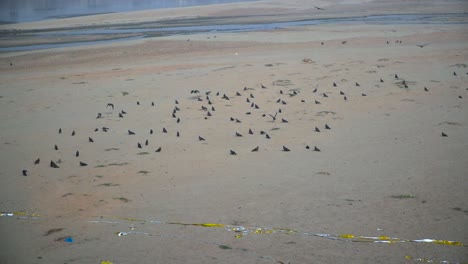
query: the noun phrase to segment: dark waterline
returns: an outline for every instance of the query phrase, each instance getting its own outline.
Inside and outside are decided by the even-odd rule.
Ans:
[[[87,45],[116,42],[139,39],[145,37],[179,35],[201,33],[225,33],[272,30],[297,26],[304,26],[330,24],[339,24],[348,25],[359,24],[382,25],[425,24],[443,24],[447,25],[452,24],[468,24],[468,14],[461,13],[459,14],[426,14],[422,15],[418,14],[408,15],[381,15],[361,17],[339,18],[319,19],[296,21],[268,23],[248,24],[235,24],[215,25],[193,26],[155,27],[149,27],[143,24],[137,27],[133,25],[131,28],[115,28],[109,29],[105,28],[87,29],[75,29],[68,31],[31,33],[34,35],[46,37],[57,36],[101,35],[110,35],[134,33],[140,34],[139,36],[129,37],[107,40],[67,43],[45,44],[14,47],[8,47],[0,48],[0,52],[24,51],[56,48]]]
[[[176,8],[181,7],[205,5],[240,2],[257,1],[255,0],[0,0],[0,22],[5,23],[13,23],[37,21],[54,18],[60,18],[107,13],[135,11],[151,9]]]

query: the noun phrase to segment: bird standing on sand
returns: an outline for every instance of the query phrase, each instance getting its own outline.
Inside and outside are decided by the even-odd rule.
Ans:
[[[91,144],[92,143],[95,141],[90,137],[89,136],[88,140]]]
[[[76,151],[75,156],[78,157],[79,157],[80,153],[79,155],[79,151]]]
[[[59,167],[55,162],[51,161],[50,162],[50,167],[55,168],[59,168]]]
[[[237,153],[235,151],[231,150],[230,151],[230,155],[237,155]]]
[[[114,104],[110,103],[108,103],[106,107],[107,109],[107,107],[111,107],[113,111],[114,109]]]
[[[82,167],[89,165],[85,163],[80,161],[79,164],[81,167]]]
[[[40,163],[40,158],[36,159],[38,160],[35,160],[34,164],[36,165]]]
[[[290,149],[284,146],[282,148],[284,152],[289,152],[290,150]]]
[[[255,148],[250,151],[252,152],[258,152],[259,148],[258,146],[256,147]]]
[[[133,131],[129,130],[128,131],[128,135],[135,135],[135,133]]]

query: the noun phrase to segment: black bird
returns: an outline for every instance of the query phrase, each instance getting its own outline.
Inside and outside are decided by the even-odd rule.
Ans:
[[[394,78],[395,76],[395,79],[398,79],[399,78],[397,74],[395,74]]]
[[[228,96],[225,94],[224,94],[222,98],[222,99],[229,100],[230,100]]]
[[[176,136],[179,137],[180,137],[180,134],[178,130]]]
[[[199,141],[205,141],[205,139],[203,137],[199,136],[198,137]]]
[[[140,143],[137,143],[137,147],[141,149],[142,147]]]
[[[89,136],[88,140],[91,144],[92,143],[95,141],[90,137]]]
[[[384,82],[383,79],[380,79],[380,82],[383,83]]]
[[[236,117],[235,121],[236,119],[236,123],[243,123],[238,119]]]
[[[315,145],[314,147],[314,151],[319,152],[320,152],[320,148],[319,150]]]
[[[323,97],[327,97],[329,96],[325,93],[323,93]]]
[[[282,123],[288,123],[288,121],[283,118],[282,119]]]
[[[360,84],[356,82],[355,85],[356,86],[360,86]]]
[[[279,112],[276,112],[274,116],[270,114],[268,114],[271,118],[272,116],[273,121],[277,120],[276,119],[277,113]]]
[[[253,101],[250,106],[251,107],[255,107],[253,106],[255,105]]]
[[[128,113],[123,110],[121,110],[122,115],[126,114]]]
[[[259,109],[259,107],[256,103],[254,108],[256,109]]]
[[[266,138],[269,139],[270,139],[270,138],[269,134],[265,133]]]
[[[246,115],[250,115],[252,113],[250,112],[246,112]]]
[[[334,81],[333,83],[333,87],[337,87],[336,83]]]
[[[155,152],[159,153],[160,151],[161,153],[161,147],[159,147]]]
[[[94,132],[96,132],[100,129],[97,128],[95,128]]]
[[[266,132],[262,131],[260,131],[261,136],[262,135],[266,134]]]
[[[253,98],[255,98],[252,93],[250,93],[250,97]]]
[[[87,166],[87,164],[83,162],[80,161],[79,163],[81,167]]]
[[[176,105],[174,109],[176,110],[174,111],[180,111],[180,110]]]
[[[50,161],[50,167],[55,168],[59,168],[59,166],[55,163],[52,161]]]
[[[315,127],[315,132],[320,132],[319,128],[317,127]]]
[[[281,101],[280,97],[276,102],[276,103],[280,103]]]
[[[287,103],[283,100],[281,100],[281,102],[283,105],[287,105]]]
[[[150,134],[153,134],[153,129],[150,129]]]
[[[215,109],[213,105],[211,109],[213,110],[211,111],[215,111]]]
[[[177,123],[180,123],[180,118],[177,118]]]
[[[236,120],[232,117],[230,117],[230,121],[233,121]]]
[[[448,137],[448,135],[443,132],[441,134],[442,137]]]
[[[119,114],[119,118],[123,118],[123,116],[120,112]]]
[[[235,151],[231,150],[230,151],[230,155],[237,155],[237,153]]]
[[[278,113],[282,113],[281,107],[280,109],[279,107]]]
[[[315,6],[313,7],[316,8],[318,10],[325,11],[325,9]]]
[[[40,163],[40,158],[36,159],[38,160],[35,160],[34,164],[36,165]]]
[[[135,135],[135,133],[133,131],[129,130],[128,129],[128,134],[131,135]]]
[[[61,134],[62,133],[62,129],[60,127],[58,133]]]
[[[321,104],[319,101],[315,100],[315,104]]]
[[[254,134],[252,130],[250,128],[248,133],[251,135],[253,135]]]
[[[284,146],[283,147],[283,151],[285,152],[289,152],[290,150],[290,149]]]
[[[267,87],[262,84],[261,83],[261,88],[266,89]]]
[[[145,145],[148,146],[149,142],[148,139],[145,141]]]
[[[362,93],[362,96],[368,96],[364,93]]]
[[[114,110],[114,104],[110,103],[108,103],[106,107],[107,108],[108,107],[112,107],[112,110]]]
[[[207,108],[205,106],[201,106],[202,111],[207,111]]]
[[[212,115],[208,110],[207,115],[207,116],[211,117]]]
[[[317,92],[317,88],[316,87],[313,91],[313,93],[316,93]]]
[[[29,176],[27,174],[27,170],[22,170],[22,175],[25,176]]]
[[[198,96],[197,101],[204,101],[199,97]]]
[[[249,103],[250,103],[250,102],[249,98],[246,98],[246,102]]]
[[[167,131],[164,127],[162,131],[163,133],[167,133]]]
[[[219,96],[219,92],[218,93],[217,91],[216,96]]]
[[[345,93],[341,91],[340,90],[340,95],[345,95]]]
[[[425,87],[424,86],[424,91],[428,92],[427,91],[429,90]]]
[[[100,113],[98,113],[96,119],[98,119],[102,118],[102,114]]]
[[[79,151],[76,151],[75,156],[78,157],[79,157]]]
[[[347,97],[345,96],[344,95],[344,100],[347,101]]]
[[[330,130],[331,128],[327,125],[329,124],[325,124],[325,129],[326,129]]]
[[[240,133],[236,132],[235,133],[236,137],[242,137],[242,135]]]
[[[155,105],[153,101],[151,104],[153,107]]]
[[[256,148],[255,146],[255,148],[250,151],[252,152],[257,152],[259,149],[258,145]]]
[[[456,76],[457,76],[456,72],[453,72],[453,75]]]
[[[310,149],[309,145],[306,145],[305,149],[306,147],[306,149]]]
[[[74,136],[75,135],[75,131],[73,129],[71,136]]]
[[[140,105],[140,103],[141,102],[137,101],[137,105]]]
[[[54,147],[55,150],[58,150],[58,146],[56,144]]]
[[[283,92],[284,91],[280,90],[280,94],[283,94]]]
[[[460,94],[458,97],[458,98],[462,99],[463,98]]]
[[[421,45],[416,45],[421,48],[422,48],[430,44],[423,44]]]
[[[105,127],[102,127],[102,131],[104,132],[108,132],[109,128]]]
[[[236,96],[240,96],[242,95],[238,92],[236,92]]]

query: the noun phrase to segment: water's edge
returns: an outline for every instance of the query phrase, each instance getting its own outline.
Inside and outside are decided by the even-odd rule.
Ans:
[[[108,43],[132,40],[148,37],[153,37],[202,33],[225,33],[255,31],[264,31],[292,27],[331,24],[372,24],[370,25],[434,24],[453,25],[468,24],[468,14],[464,13],[453,13],[449,14],[411,14],[389,15],[377,15],[356,17],[328,18],[264,23],[234,24],[227,23],[225,18],[222,20],[215,18],[200,18],[182,19],[166,21],[116,25],[108,26],[100,26],[53,30],[41,30],[15,31],[14,33],[7,31],[0,32],[0,38],[9,37],[20,34],[36,37],[61,37],[87,35],[115,35],[115,38],[103,40],[77,41],[46,44],[13,46],[9,47],[1,47],[0,52],[26,51],[35,50]],[[129,33],[138,34],[138,36],[128,37],[118,37],[118,34],[127,34]]]

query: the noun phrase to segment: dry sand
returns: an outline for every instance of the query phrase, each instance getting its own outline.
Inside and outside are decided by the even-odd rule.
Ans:
[[[464,25],[323,25],[262,32],[204,34],[147,39],[116,44],[0,54],[0,177],[0,210],[7,212],[24,211],[41,215],[34,218],[0,217],[0,263],[99,263],[105,260],[118,263],[417,263],[432,261],[468,262],[466,247],[414,242],[387,243],[355,243],[350,239],[334,240],[303,234],[353,234],[357,236],[388,236],[401,239],[438,239],[468,243],[467,223],[468,209],[466,176],[468,171],[467,50],[468,31]],[[236,226],[292,229],[300,233],[249,234],[239,238],[222,228],[169,224],[174,223],[217,223]],[[263,4],[285,9],[326,2],[302,1],[287,7],[275,0],[233,5],[243,9]],[[197,14],[203,10],[226,12],[232,5],[172,10],[178,17]],[[390,7],[396,10],[425,10],[406,2]],[[14,26],[27,28],[62,24],[48,21]],[[81,23],[108,16],[66,19]],[[433,3],[426,10],[437,11],[446,8]],[[58,170],[48,167],[51,160],[60,161]],[[176,105],[180,124],[171,116]],[[115,232],[141,232],[118,237]],[[456,7],[461,2],[451,1],[445,6]],[[246,98],[258,105],[259,109],[251,108]],[[73,237],[73,244],[62,241],[67,236]],[[276,121],[269,117],[281,108]],[[122,119],[117,116],[122,109],[128,113]],[[201,102],[191,90],[200,90]],[[267,132],[272,139],[266,139],[259,131]],[[93,131],[108,126],[109,132]],[[23,169],[28,170],[28,177],[20,176]],[[79,167],[79,161],[87,163],[88,167]],[[205,98],[209,90],[211,106]],[[229,121],[231,117],[239,119],[241,123]],[[282,146],[289,147],[290,152],[281,151]],[[430,44],[422,49],[415,44]],[[202,106],[210,108],[210,117]],[[280,98],[288,104],[275,103]],[[404,79],[409,87],[401,88]],[[113,102],[115,109],[105,107]],[[383,5],[382,1],[367,4]],[[231,100],[222,100],[223,93]],[[136,135],[127,135],[130,128]],[[166,224],[151,223],[153,219]],[[312,151],[315,145],[322,151]],[[233,149],[237,156],[228,155]]]

